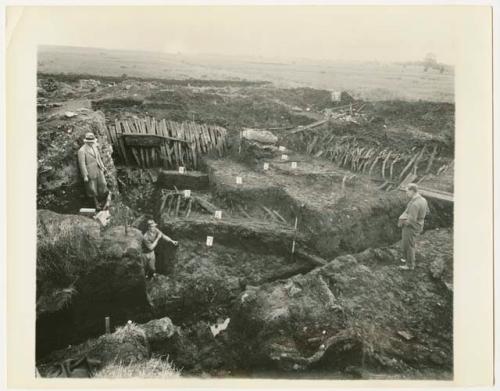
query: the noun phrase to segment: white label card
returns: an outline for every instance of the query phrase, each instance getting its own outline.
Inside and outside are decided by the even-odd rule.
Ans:
[[[287,149],[283,146],[279,146],[279,151],[284,151]]]
[[[282,161],[283,160],[288,160],[288,155],[284,154],[281,156]]]
[[[190,198],[191,194],[191,190],[184,190],[184,197],[186,198]]]
[[[217,219],[221,219],[222,217],[222,211],[218,210],[216,211],[215,212],[215,218]]]
[[[185,174],[185,167],[179,167],[179,173],[183,174],[184,172]]]
[[[291,168],[294,169],[298,168],[297,167],[297,162],[292,162],[291,164]]]
[[[263,169],[266,170],[270,169],[269,168],[269,163],[264,163]]]
[[[212,246],[213,244],[213,236],[207,236],[206,243],[207,246]]]
[[[242,177],[236,177],[236,184],[242,184]]]

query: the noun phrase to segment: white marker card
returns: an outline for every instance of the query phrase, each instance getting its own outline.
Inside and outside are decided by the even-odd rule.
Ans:
[[[238,177],[240,176],[236,177],[236,184],[242,184],[242,177]]]
[[[183,174],[184,172],[185,174],[185,167],[179,167],[179,173]]]
[[[292,162],[291,164],[291,168],[294,169],[298,168],[297,167],[297,162]]]
[[[207,246],[212,246],[213,244],[213,236],[207,236],[206,243]]]
[[[270,169],[269,168],[269,163],[264,163],[263,169],[266,170]]]
[[[216,211],[215,212],[215,218],[217,219],[221,219],[222,217],[222,211],[218,210]]]
[[[288,155],[284,154],[281,156],[282,161],[283,160],[288,160]]]
[[[283,146],[279,146],[279,151],[284,151],[287,149]]]
[[[191,194],[191,190],[184,190],[184,197],[186,198],[190,198]]]

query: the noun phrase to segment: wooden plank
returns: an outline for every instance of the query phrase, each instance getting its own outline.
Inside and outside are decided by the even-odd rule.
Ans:
[[[176,167],[179,166],[180,158],[180,152],[177,143],[173,142],[170,144],[172,145],[175,159],[175,165]],[[170,130],[172,136],[177,138],[177,131],[175,127],[175,123],[173,123],[170,121],[168,122],[169,126],[169,130]]]
[[[247,217],[247,218],[251,219],[251,217],[242,206],[238,204],[237,207],[241,213]]]
[[[420,153],[421,152],[417,152],[414,156],[414,157],[410,159],[410,160],[403,170],[401,172],[399,176],[399,179],[402,179],[404,175],[414,162],[417,158]]]
[[[206,125],[203,125],[203,132],[205,136],[206,144],[206,152],[209,152],[211,148],[211,140],[209,135],[208,130]]]
[[[177,203],[175,211],[175,217],[177,217],[179,213],[181,201],[183,196],[179,195],[177,197]]]
[[[180,197],[180,195],[177,195],[173,194],[169,201],[167,205],[167,215],[171,215],[170,214],[171,209],[175,202],[175,197]]]
[[[173,167],[172,159],[171,157],[169,145],[167,140],[164,140],[164,142],[162,146],[162,154],[163,152],[166,159],[167,159],[170,167]],[[163,136],[167,136],[168,132],[165,119],[162,119],[162,120],[160,124],[160,131]]]
[[[138,167],[142,167],[143,165],[140,156],[139,150],[134,147],[133,146],[130,150]],[[132,130],[133,128],[135,131],[135,121],[124,121],[123,123],[126,133],[133,133]],[[124,143],[124,140],[122,136],[122,143]]]
[[[188,141],[168,136],[154,134],[132,133],[123,134],[127,140],[128,145],[141,146],[147,147],[158,146],[160,145],[163,139],[170,140],[182,143],[188,144]]]
[[[148,167],[152,167],[154,165],[153,156],[153,147],[145,147],[144,150],[145,150],[147,165]],[[142,122],[144,126],[144,134],[148,135],[152,135],[153,133],[151,127],[151,121],[149,116],[146,116],[146,118],[144,118]]]
[[[270,216],[272,221],[274,221],[279,222],[279,221],[276,215],[273,214],[269,209],[262,205],[259,206]]]
[[[419,193],[425,197],[430,198],[438,199],[438,200],[450,202],[454,202],[454,196],[452,193],[448,193],[431,189],[419,187]],[[400,187],[400,190],[404,191],[405,189]]]
[[[190,215],[192,207],[192,198],[189,198],[188,203],[187,209],[185,217],[188,218]]]
[[[140,156],[143,168],[144,167],[148,167],[147,156],[145,148],[139,147],[138,150],[140,152]],[[139,119],[136,119],[135,122],[138,133],[145,133],[144,128],[143,120]]]
[[[128,123],[130,122],[128,120],[124,120],[122,123],[123,129],[124,129],[124,133],[133,133],[131,128],[133,128],[133,122]],[[138,154],[136,149],[135,148],[131,148],[129,149],[133,156],[136,163],[139,167],[141,167],[141,163],[139,158],[138,160]],[[124,140],[121,136],[121,142],[124,146]]]
[[[132,132],[130,133],[141,133],[140,128],[140,127],[136,118],[134,118],[131,122],[131,128]],[[135,152],[136,150],[136,155],[138,156],[139,160],[139,167],[144,167],[144,162],[142,156],[144,154],[140,153],[142,152],[140,148],[136,148],[134,147]]]
[[[204,153],[205,151],[205,146],[206,142],[202,128],[202,126],[201,125],[197,125],[199,136],[200,153]]]
[[[156,167],[158,164],[157,151],[159,151],[160,145],[162,144],[160,144],[151,148],[152,160],[152,165]],[[150,134],[154,135],[158,135],[156,129],[156,122],[154,117],[150,117]]]
[[[195,145],[196,151],[198,155],[201,155],[201,153],[200,136],[198,126],[194,125],[194,128],[193,128],[195,135]]]
[[[287,220],[282,217],[276,210],[272,209],[271,210],[284,224],[288,224]]]
[[[194,167],[194,161],[190,142],[191,140],[191,134],[190,123],[186,123],[185,130],[185,139],[187,143],[184,145],[186,153],[187,159],[188,160],[191,167]]]
[[[178,138],[184,141],[185,143],[185,135],[184,126],[184,122],[178,125]],[[184,148],[185,144],[183,144],[179,143],[180,156],[181,160],[181,164],[184,166],[186,166],[185,161],[185,153]]]
[[[382,169],[382,178],[386,179],[385,178],[385,169],[387,162],[389,159],[392,153],[392,151],[389,151],[389,152],[383,162]]]
[[[119,145],[123,155],[125,164],[128,165],[131,163],[130,158],[129,158],[127,149],[125,146],[124,141],[122,137],[123,133],[119,133],[121,134],[117,134],[117,141]]]
[[[197,168],[197,156],[196,147],[195,134],[194,129],[192,124],[189,125],[190,143],[191,152],[193,164],[193,166],[196,170]]]
[[[430,171],[436,155],[437,151],[437,145],[434,145],[434,148],[425,171],[424,174],[428,174]]]

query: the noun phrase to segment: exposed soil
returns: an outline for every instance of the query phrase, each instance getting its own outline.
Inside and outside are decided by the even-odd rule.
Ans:
[[[301,128],[324,118],[323,109],[333,108],[329,91],[306,88],[281,89],[265,83],[208,81],[198,82],[109,78],[57,77],[41,76],[38,89],[44,105],[39,111],[39,180],[38,207],[57,212],[39,210],[37,273],[37,358],[46,365],[89,349],[66,349],[46,355],[56,349],[101,335],[104,316],[112,316],[113,329],[129,320],[140,323],[167,317],[178,327],[166,337],[148,335],[147,354],[167,354],[186,375],[207,373],[212,376],[349,378],[399,375],[406,378],[449,377],[452,371],[453,258],[452,253],[453,202],[428,198],[430,210],[420,242],[417,272],[404,274],[397,268],[400,257],[397,248],[401,233],[396,221],[408,202],[398,183],[413,170],[422,187],[453,193],[453,105],[424,102],[356,102],[357,113],[345,113],[310,129]],[[159,168],[145,169],[114,165],[104,126],[118,118],[147,115],[177,121],[188,120],[225,126],[229,130],[227,154],[220,158],[205,156],[200,171],[185,175]],[[86,131],[95,131],[111,171],[109,180],[116,196],[110,225],[104,228],[88,217],[74,215],[85,203],[74,156]],[[178,248],[162,240],[156,251],[158,276],[146,281],[142,265],[141,234],[148,218],[155,218],[162,232],[179,241]],[[273,129],[280,141],[265,145],[242,139],[241,132],[248,127]],[[229,318],[228,329],[215,336],[209,330]],[[69,118],[64,114],[70,108],[79,115]],[[222,212],[222,219],[214,217],[215,210]],[[95,111],[77,107],[90,104]],[[185,189],[192,190],[189,197],[182,195]],[[213,245],[206,244],[208,235],[213,238]]]

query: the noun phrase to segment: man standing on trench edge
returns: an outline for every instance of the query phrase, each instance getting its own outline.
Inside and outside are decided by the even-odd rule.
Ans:
[[[97,210],[102,209],[99,203],[99,199],[107,198],[103,208],[106,209],[109,207],[110,195],[104,173],[107,171],[102,160],[99,150],[97,147],[97,139],[93,133],[90,132],[85,134],[84,145],[78,150],[78,163],[84,182],[87,196],[93,199]]]
[[[147,224],[149,229],[143,234],[144,262],[144,267],[146,278],[148,279],[153,276],[154,278],[156,275],[156,262],[155,249],[161,238],[171,243],[176,247],[179,243],[161,232],[157,227],[157,225],[154,220],[148,220]]]
[[[406,192],[409,199],[410,198],[406,209],[399,218],[398,226],[402,228],[402,241],[401,245],[402,255],[401,261],[405,263],[408,262],[408,265],[401,265],[400,268],[404,270],[415,270],[415,242],[416,238],[423,230],[424,224],[424,220],[428,212],[428,206],[427,202],[418,192],[418,188],[416,184],[412,183],[408,185]]]

